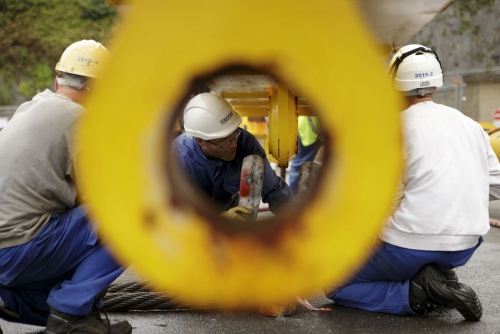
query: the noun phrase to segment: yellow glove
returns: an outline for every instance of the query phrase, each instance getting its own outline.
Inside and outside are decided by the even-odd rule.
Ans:
[[[252,210],[243,206],[236,206],[227,211],[222,212],[219,217],[222,217],[226,219],[238,221],[245,221],[249,219],[251,214],[252,214]]]

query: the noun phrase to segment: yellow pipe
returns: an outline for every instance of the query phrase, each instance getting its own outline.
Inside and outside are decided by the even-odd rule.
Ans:
[[[88,196],[92,219],[98,225],[101,237],[120,261],[134,264],[135,269],[157,288],[199,304],[227,308],[254,307],[317,292],[322,286],[342,283],[369,255],[384,218],[388,215],[402,163],[402,149],[399,116],[402,104],[386,79],[379,49],[364,25],[364,20],[351,0],[295,2],[259,0],[247,1],[231,0],[205,1],[130,0],[130,8],[118,34],[109,47],[113,55],[101,78],[93,87],[77,138],[84,147],[76,165],[82,173],[81,187]],[[195,208],[194,203],[202,200],[190,192],[184,196],[187,187],[179,171],[173,167],[169,136],[175,129],[163,126],[184,99],[192,82],[235,64],[268,70],[270,74],[292,84],[315,108],[322,122],[322,128],[336,139],[325,143],[325,158],[319,185],[303,210],[279,217],[277,221],[254,233],[226,234],[217,229],[217,215]],[[291,134],[297,114],[293,95],[281,84],[277,96],[271,98],[277,122],[272,147],[283,165],[287,163],[296,138]],[[291,24],[291,18],[300,18],[301,24]],[[262,237],[273,231],[274,239]],[[356,132],[348,125],[356,121]],[[359,89],[360,81],[366,89]]]

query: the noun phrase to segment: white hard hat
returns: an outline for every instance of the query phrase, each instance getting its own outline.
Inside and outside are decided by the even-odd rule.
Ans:
[[[394,85],[395,89],[405,92],[409,92],[432,87],[441,87],[443,84],[443,74],[441,64],[435,51],[422,45],[412,44],[400,48],[393,57],[389,65],[389,76],[394,79]],[[407,94],[410,95],[418,95],[416,94]]]
[[[92,40],[82,40],[77,42],[76,42],[67,47],[61,56],[60,61],[56,64],[55,69],[58,73],[63,72],[82,76],[86,77],[97,78],[99,77],[101,68],[105,64],[109,57],[109,52],[102,44]]]
[[[190,99],[184,110],[184,126],[186,133],[189,137],[196,137],[205,140],[209,140],[223,138],[227,137],[237,129],[241,122],[241,118],[232,108],[228,101],[218,95],[210,93],[202,93]]]

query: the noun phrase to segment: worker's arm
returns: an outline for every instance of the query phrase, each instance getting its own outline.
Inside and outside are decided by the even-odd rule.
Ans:
[[[86,202],[86,196],[81,186],[81,171],[78,169],[77,164],[78,155],[74,154],[70,161],[70,163],[66,172],[67,177],[74,183],[75,187],[77,190],[77,205],[80,205]]]
[[[293,199],[294,197],[289,186],[284,179],[276,175],[270,164],[266,158],[265,162],[265,166],[263,186],[262,193],[262,201],[269,204],[269,208],[272,213],[276,213],[278,209]]]

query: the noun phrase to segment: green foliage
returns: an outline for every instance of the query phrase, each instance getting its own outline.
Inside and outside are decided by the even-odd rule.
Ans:
[[[480,26],[477,26],[477,25],[473,28],[472,33],[475,37],[478,37],[480,32]]]
[[[53,68],[48,67],[46,64],[40,63],[42,64],[37,64],[33,72],[33,76],[27,79],[21,81],[19,85],[19,92],[25,96],[33,96],[38,92],[44,89],[49,87],[53,83],[54,79],[54,73]]]
[[[93,39],[105,44],[118,18],[112,7],[103,0],[25,0],[21,1],[5,0],[0,0],[0,62],[3,84],[10,85],[18,83],[22,94],[30,99],[38,90],[43,90],[51,85],[55,74],[53,70],[61,54],[68,45],[82,39]]]
[[[113,15],[114,11],[109,5],[101,0],[81,0],[79,4],[81,11],[81,18],[88,19],[97,20],[108,17],[108,16]]]
[[[460,22],[460,26],[459,30],[461,35],[470,28],[471,18],[477,14],[479,10],[485,8],[489,11],[491,11],[496,0],[457,0],[457,5]]]
[[[11,86],[4,78],[4,77],[3,73],[0,73],[0,105],[6,105],[10,104]]]
[[[460,25],[460,29],[459,31],[461,36],[466,30],[468,30],[470,26],[470,17],[466,16],[468,17],[461,17]]]
[[[476,15],[479,10],[483,8],[487,7],[490,9],[492,8],[495,2],[495,0],[457,0],[458,4],[459,11],[463,13],[468,13],[473,16],[474,15]]]

